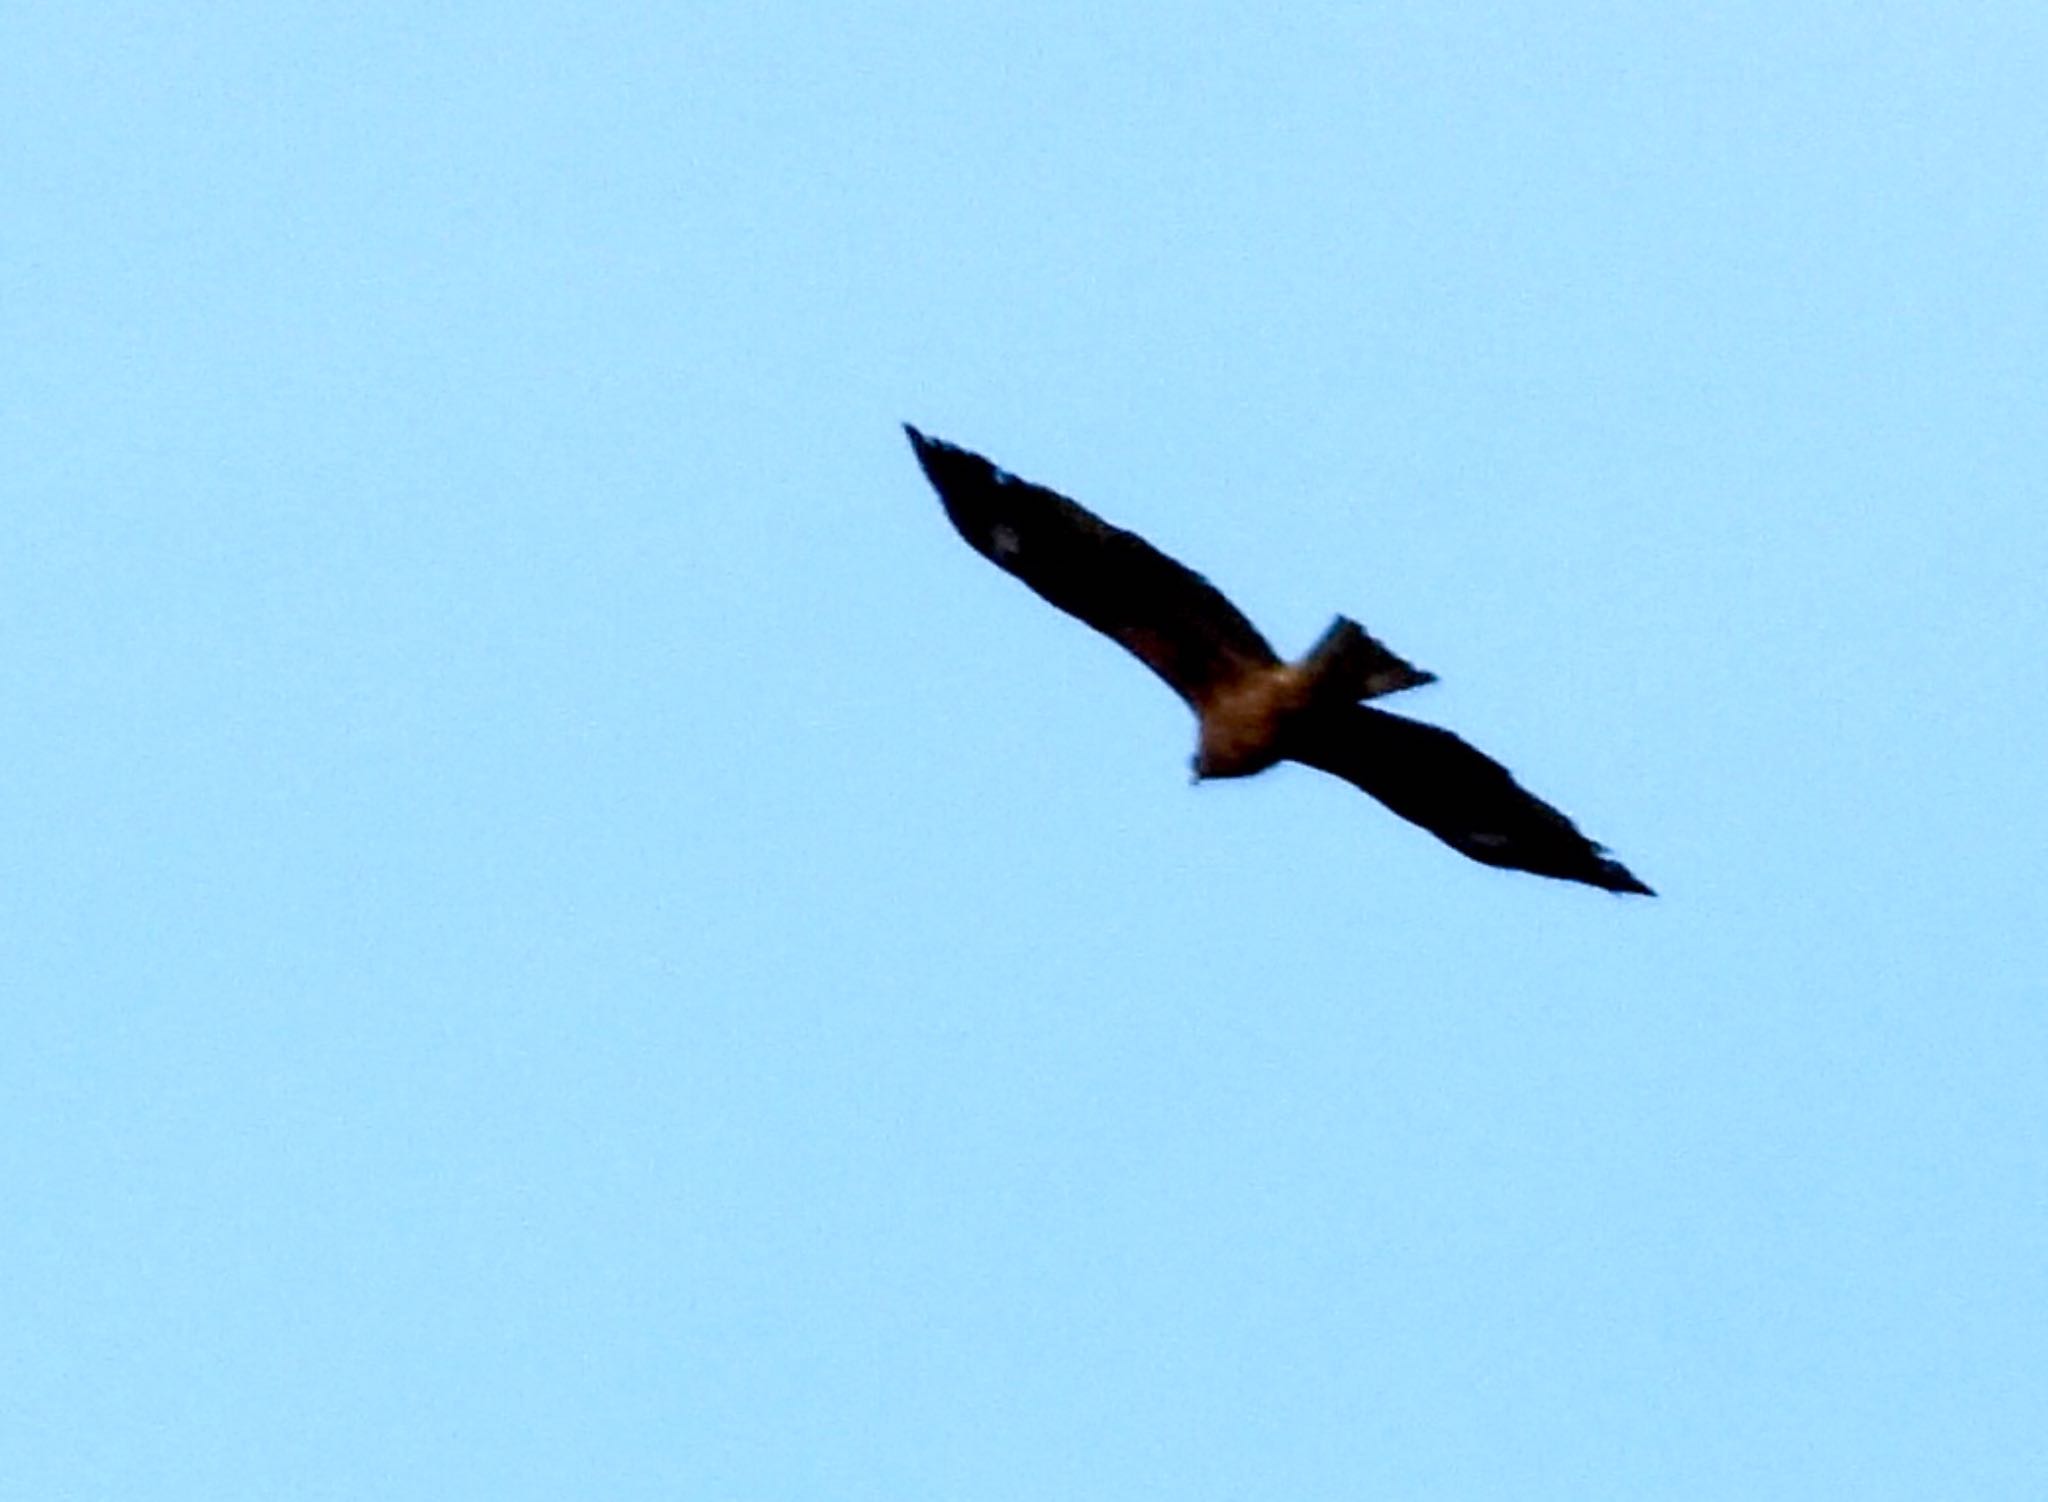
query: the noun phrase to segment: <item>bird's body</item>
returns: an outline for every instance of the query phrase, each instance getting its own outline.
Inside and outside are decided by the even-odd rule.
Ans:
[[[1193,766],[1200,780],[1253,776],[1281,760],[1287,727],[1314,701],[1314,678],[1297,664],[1278,663],[1248,671],[1216,689],[1198,711],[1197,749]]]
[[[1570,820],[1517,785],[1506,769],[1447,731],[1371,708],[1364,701],[1434,681],[1342,616],[1298,663],[1284,662],[1245,617],[1209,581],[1062,495],[1012,476],[978,455],[906,428],[921,465],[962,537],[985,557],[1048,600],[1123,645],[1176,690],[1198,716],[1195,779],[1245,777],[1287,758],[1339,776],[1475,860],[1625,892],[1648,894],[1650,889],[1575,829]]]

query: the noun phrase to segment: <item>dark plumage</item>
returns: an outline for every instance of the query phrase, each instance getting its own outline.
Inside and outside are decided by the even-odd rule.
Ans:
[[[975,550],[1055,605],[1126,647],[1187,701],[1199,719],[1196,778],[1249,776],[1287,758],[1341,777],[1475,861],[1630,893],[1651,894],[1648,887],[1578,831],[1566,816],[1520,787],[1505,768],[1448,731],[1367,707],[1361,701],[1434,681],[1342,616],[1296,664],[1281,660],[1254,626],[1206,579],[1062,495],[1012,476],[979,455],[905,427],[918,459],[957,530]]]

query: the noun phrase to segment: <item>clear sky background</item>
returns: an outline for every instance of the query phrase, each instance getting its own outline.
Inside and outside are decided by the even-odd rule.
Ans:
[[[0,1492],[28,1499],[2039,1498],[2048,1492],[2048,519],[2048,13],[2040,5],[791,3],[13,5],[0,29],[0,787]],[[1075,495],[1208,572],[1288,650],[1346,610],[1444,680],[1394,706],[1452,726],[1504,760],[1665,894],[1652,903],[1480,868],[1312,771],[1189,789],[1187,712],[1137,665],[973,556],[949,530],[896,425],[906,418]]]

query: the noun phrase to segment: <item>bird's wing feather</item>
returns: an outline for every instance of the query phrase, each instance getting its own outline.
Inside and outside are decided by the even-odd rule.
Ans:
[[[1260,633],[1216,588],[1133,533],[1115,527],[1068,498],[1003,471],[979,455],[905,427],[920,463],[959,533],[976,550],[1050,602],[1126,647],[1198,710],[1214,691],[1250,669],[1274,664],[1278,659]]]
[[[1611,891],[1653,895],[1650,888],[1578,831],[1568,817],[1520,787],[1506,768],[1447,730],[1361,705],[1346,705],[1318,715],[1300,725],[1286,755],[1356,785],[1404,819],[1417,824],[1468,857],[1487,864],[1585,883]]]

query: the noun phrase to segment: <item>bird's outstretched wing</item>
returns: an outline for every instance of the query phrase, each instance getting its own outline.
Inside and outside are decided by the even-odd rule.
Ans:
[[[916,455],[957,530],[974,549],[1052,603],[1123,645],[1198,710],[1216,690],[1251,670],[1273,666],[1279,660],[1257,629],[1210,583],[1132,533],[1111,525],[1070,499],[1009,474],[978,454],[927,436],[905,424]]]
[[[1654,895],[1649,887],[1577,830],[1570,819],[1519,786],[1507,769],[1447,730],[1360,705],[1337,706],[1301,724],[1285,755],[1356,785],[1401,817],[1424,828],[1461,853],[1486,864],[1584,883],[1614,892]]]

